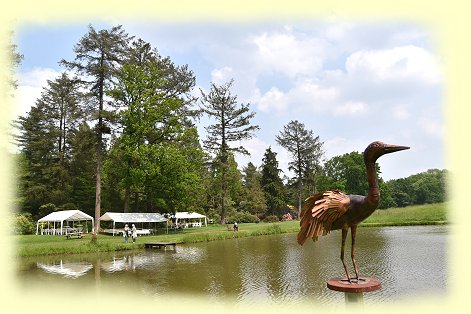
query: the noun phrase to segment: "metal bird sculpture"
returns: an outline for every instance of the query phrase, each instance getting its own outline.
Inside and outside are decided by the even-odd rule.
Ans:
[[[405,146],[390,145],[377,141],[370,144],[365,150],[363,154],[366,167],[369,189],[367,196],[353,195],[348,195],[336,190],[328,191],[313,195],[306,199],[301,212],[300,230],[297,236],[297,241],[302,246],[307,239],[311,238],[315,241],[321,236],[328,234],[332,230],[342,229],[341,256],[341,260],[349,283],[352,283],[344,259],[344,255],[345,243],[349,227],[351,230],[351,255],[356,277],[352,282],[357,282],[360,280],[354,256],[355,254],[355,239],[357,227],[359,223],[371,215],[377,207],[380,199],[380,193],[375,165],[378,158],[385,154],[400,151],[410,148]]]

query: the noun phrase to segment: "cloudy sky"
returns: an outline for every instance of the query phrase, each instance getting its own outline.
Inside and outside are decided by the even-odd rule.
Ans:
[[[443,86],[441,60],[433,32],[421,25],[400,21],[334,21],[313,19],[307,20],[260,21],[248,23],[196,22],[137,23],[121,20],[110,23],[91,22],[97,30],[119,24],[130,34],[148,41],[164,56],[169,56],[177,65],[187,64],[197,77],[196,94],[200,89],[208,91],[211,82],[219,84],[234,79],[233,92],[241,103],[249,103],[257,115],[253,121],[261,127],[252,140],[242,143],[251,153],[250,157],[238,156],[239,167],[245,166],[249,160],[259,167],[265,150],[270,146],[276,151],[280,166],[288,176],[292,175],[286,170],[289,156],[285,150],[276,144],[275,137],[290,120],[299,120],[324,142],[325,158],[355,151],[362,152],[369,143],[375,140],[410,146],[410,150],[383,157],[379,160],[384,180],[404,177],[433,168],[445,169],[444,150]],[[17,114],[25,114],[49,79],[55,79],[63,69],[57,63],[63,58],[70,60],[74,59],[73,47],[87,31],[87,24],[24,24],[16,30],[16,40],[24,59],[19,69],[19,81]],[[204,119],[199,126],[201,137],[208,122]]]

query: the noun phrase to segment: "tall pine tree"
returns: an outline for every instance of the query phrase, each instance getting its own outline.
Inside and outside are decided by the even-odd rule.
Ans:
[[[93,240],[95,240],[100,227],[101,203],[101,182],[104,139],[103,135],[110,132],[110,125],[107,125],[105,119],[111,115],[105,108],[105,94],[107,85],[115,75],[123,60],[125,60],[129,42],[131,39],[127,33],[123,30],[121,25],[113,27],[109,30],[104,30],[96,31],[90,24],[88,33],[82,37],[78,44],[74,46],[75,57],[75,61],[70,61],[62,60],[61,63],[68,69],[75,70],[84,77],[90,79],[85,82],[88,88],[92,109],[93,107],[92,117],[98,121],[95,127],[97,139],[96,158],[96,177],[95,200],[95,225],[93,235]]]
[[[26,204],[35,216],[38,212],[38,208],[47,203],[51,203],[58,207],[69,208],[68,204],[72,189],[70,180],[70,163],[71,157],[70,146],[72,136],[82,118],[82,114],[78,109],[79,97],[77,93],[77,80],[69,78],[65,73],[53,81],[49,80],[40,97],[27,115],[19,118],[16,122],[20,132],[17,140],[20,148],[25,157],[23,185],[22,189]]]
[[[314,171],[319,168],[320,160],[323,154],[322,147],[323,143],[319,141],[319,136],[315,137],[311,130],[307,130],[303,124],[296,120],[294,121],[290,121],[276,137],[277,143],[286,149],[290,154],[292,159],[289,163],[289,169],[294,171],[297,179],[298,191],[298,215],[300,214],[303,197],[303,183],[305,180],[307,175],[311,176],[311,182],[315,182],[313,178],[315,174]]]
[[[267,213],[271,215],[280,215],[284,207],[286,207],[285,194],[283,183],[279,175],[281,171],[278,167],[278,162],[276,158],[276,153],[271,150],[270,146],[265,152],[262,162],[262,173],[261,184],[264,191],[267,207]]]
[[[245,195],[244,199],[241,203],[241,208],[245,211],[254,214],[258,217],[264,214],[267,208],[266,199],[262,187],[261,182],[262,176],[253,163],[249,162],[243,170],[243,180],[245,191]]]
[[[221,187],[221,223],[225,223],[226,209],[226,197],[228,189],[226,182],[226,174],[228,170],[229,157],[229,153],[239,153],[249,155],[249,153],[243,146],[233,147],[229,146],[231,142],[239,142],[243,140],[249,139],[253,136],[253,132],[259,129],[258,125],[252,125],[250,121],[256,114],[250,111],[249,104],[237,104],[237,96],[231,94],[231,90],[233,79],[229,82],[218,86],[212,82],[210,92],[206,95],[201,89],[202,97],[202,111],[217,122],[205,128],[209,136],[203,142],[205,148],[211,152],[217,154],[221,163],[221,174],[222,178]]]

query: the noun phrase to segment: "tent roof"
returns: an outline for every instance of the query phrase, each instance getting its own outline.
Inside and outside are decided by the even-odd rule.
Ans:
[[[64,210],[66,211],[61,211],[53,212],[38,220],[38,222],[44,222],[48,221],[52,222],[54,221],[58,222],[65,221],[74,221],[93,220],[93,217],[79,210]]]
[[[177,212],[174,216],[175,218],[179,219],[183,219],[200,218],[204,218],[207,216],[194,212]]]
[[[100,217],[100,220],[105,221],[111,221],[127,223],[138,222],[166,222],[167,220],[165,217],[158,213],[122,213],[112,212],[108,212]]]

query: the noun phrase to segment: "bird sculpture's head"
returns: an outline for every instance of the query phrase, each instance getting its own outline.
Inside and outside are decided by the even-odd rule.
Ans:
[[[383,155],[386,154],[403,150],[409,149],[411,147],[403,146],[386,144],[379,141],[376,141],[368,145],[363,154],[365,162],[376,162],[377,159]]]

